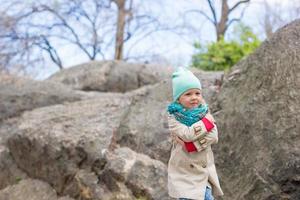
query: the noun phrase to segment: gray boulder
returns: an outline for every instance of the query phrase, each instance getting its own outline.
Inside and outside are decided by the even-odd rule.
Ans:
[[[8,119],[2,120],[2,122],[0,122],[0,145],[5,145],[8,138],[12,136],[13,134],[17,132],[18,129],[17,128],[18,118],[10,118]]]
[[[138,101],[132,103],[132,104],[122,119],[120,126],[116,134],[116,142],[121,146],[126,146],[132,149],[137,152],[146,154],[152,158],[160,160],[167,164],[171,146],[171,142],[168,131],[167,127],[166,114],[166,107],[169,103],[168,99],[172,98],[171,97],[171,90],[169,82],[165,81],[150,87],[144,88],[144,94],[140,97]]]
[[[104,98],[82,101],[60,105],[50,106],[36,109],[30,112],[25,112],[19,119],[17,133],[8,139],[8,147],[17,165],[31,177],[40,179],[52,185],[59,195],[68,194],[74,196],[78,196],[78,191],[74,193],[76,191],[77,183],[74,177],[79,169],[101,168],[103,163],[101,153],[102,149],[109,149],[111,144],[113,134],[120,124],[120,119],[125,111],[130,102],[128,98],[108,98]]]
[[[122,182],[115,181],[112,183],[108,181],[101,180],[100,176],[104,177],[111,177],[112,173],[103,170],[103,169],[99,171],[99,167],[98,169],[94,169],[95,172],[89,172],[86,170],[79,170],[76,175],[75,178],[77,182],[78,189],[76,189],[80,191],[80,196],[82,199],[105,200],[122,200],[135,199],[135,198],[132,194],[131,190],[127,188],[125,184]],[[117,185],[118,189],[119,190],[115,190],[111,188],[111,184],[116,185]],[[103,167],[104,168],[105,164]]]
[[[258,199],[262,200],[289,199],[300,199],[300,139],[299,135],[300,129],[300,20],[297,20],[277,31],[270,39],[265,41],[257,51],[236,65],[225,77],[218,100],[214,106],[214,110],[220,132],[220,138],[216,153],[217,168],[221,176],[221,181],[225,194],[223,199],[238,200],[243,199],[247,200]]]
[[[164,67],[155,65],[145,64],[140,64],[128,63],[121,61],[95,61],[75,66],[69,69],[65,69],[51,76],[48,80],[56,82],[60,82],[69,86],[77,90],[91,91],[112,92],[123,92],[121,93],[139,88],[145,85],[153,84],[158,82],[169,76],[171,69],[166,66]]]
[[[16,184],[17,183],[21,180],[27,178],[27,175],[19,169],[17,165],[14,162],[7,147],[4,147],[6,146],[0,144],[0,186],[0,190],[10,185]]]
[[[8,146],[17,165],[32,178],[40,179],[52,185],[59,195],[69,195],[77,199],[92,199],[96,200],[107,199],[123,200],[141,197],[148,199],[167,199],[166,180],[166,167],[163,163],[156,161],[127,149],[119,149],[115,139],[116,133],[120,125],[121,120],[128,111],[128,107],[132,102],[136,102],[143,97],[144,89],[141,89],[122,96],[111,98],[111,95],[97,99],[91,100],[87,100],[40,108],[26,112],[18,119],[16,126],[17,132],[8,139]],[[133,164],[132,166],[123,166],[118,170],[113,168],[120,160],[127,161]],[[116,178],[122,175],[124,170],[129,173],[120,179]],[[105,152],[114,156],[109,157],[105,156]],[[145,178],[154,176],[153,179],[146,180]]]
[[[58,104],[69,101],[77,101],[83,98],[81,94],[75,92],[71,89],[67,87],[62,84],[45,81],[35,81],[30,79],[11,76],[12,75],[5,75],[1,74],[0,77],[0,122],[4,119],[20,115],[23,111],[30,110],[35,108]]]
[[[27,175],[19,169],[12,158],[9,150],[6,146],[7,139],[17,132],[17,127],[17,118],[9,118],[11,119],[3,120],[0,124],[0,181],[0,190],[4,188],[9,185],[14,184],[23,179],[27,177]]]
[[[54,189],[50,187],[50,185],[44,182],[37,180],[30,179],[26,179],[15,185],[13,185],[2,190],[0,190],[0,200],[72,200],[72,198],[68,197],[58,197]]]
[[[106,155],[107,163],[102,174],[100,177],[100,181],[105,182],[109,189],[113,191],[120,191],[120,186],[116,183],[120,182],[126,185],[130,190],[134,196],[130,199],[145,199],[162,200],[166,200],[170,199],[167,192],[167,168],[162,162],[152,159],[147,156],[135,152],[128,148],[118,148],[112,153],[108,152]]]

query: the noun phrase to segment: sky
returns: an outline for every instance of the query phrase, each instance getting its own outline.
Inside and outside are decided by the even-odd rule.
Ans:
[[[213,27],[210,23],[203,18],[193,17],[187,18],[195,27],[194,35],[188,35],[183,37],[169,32],[158,32],[142,40],[144,41],[138,44],[134,49],[133,53],[139,54],[141,52],[152,52],[158,54],[155,58],[157,61],[174,67],[190,65],[192,56],[195,52],[192,44],[197,40],[205,43],[215,41],[215,35]],[[291,1],[295,1],[300,2],[296,0],[253,0],[247,8],[242,19],[243,23],[250,26],[253,30],[262,40],[265,39],[261,24],[264,11],[263,2],[267,1],[272,7],[279,8],[283,17],[286,11],[287,16],[291,5]],[[160,5],[159,2],[153,6],[154,12],[163,13],[167,20],[172,20],[182,18],[180,14],[185,10],[197,8],[205,8],[206,4],[206,0],[177,0],[176,4],[174,4],[174,0],[163,0],[165,7]],[[65,46],[58,51],[65,60],[64,64],[66,68],[86,62],[88,62],[88,59],[73,48]],[[36,79],[44,79],[48,77],[52,74],[58,71],[58,69],[54,64],[50,67],[40,70]],[[125,51],[132,44],[126,42],[125,47]],[[240,10],[232,14],[238,17],[240,14]],[[231,6],[237,1],[235,0],[229,0]]]

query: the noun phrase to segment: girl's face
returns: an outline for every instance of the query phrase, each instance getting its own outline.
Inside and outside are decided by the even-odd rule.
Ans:
[[[201,90],[199,89],[191,89],[189,90],[188,90],[181,95],[178,100],[180,104],[184,107],[188,109],[196,108],[197,107],[201,104],[202,100]]]

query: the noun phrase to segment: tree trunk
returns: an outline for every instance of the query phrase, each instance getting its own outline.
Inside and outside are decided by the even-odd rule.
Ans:
[[[125,23],[126,13],[125,4],[126,0],[117,0],[115,1],[118,7],[118,11],[117,28],[115,44],[115,54],[114,59],[117,60],[122,60],[123,58],[123,54],[124,36]]]
[[[216,32],[217,37],[217,41],[218,41],[223,37],[224,37],[227,27],[228,18],[229,14],[229,8],[227,0],[222,0],[222,4],[221,17],[220,21],[217,23]]]
[[[263,25],[265,32],[267,38],[270,38],[272,36],[273,32],[273,26],[277,24],[275,18],[276,20],[276,17],[278,13],[275,13],[274,15],[274,10],[272,10],[270,6],[267,2],[266,0],[264,2],[265,11],[265,15],[264,18]]]
[[[266,37],[269,38],[273,35],[273,29],[272,24],[270,20],[269,16],[265,16],[264,22],[264,26]]]

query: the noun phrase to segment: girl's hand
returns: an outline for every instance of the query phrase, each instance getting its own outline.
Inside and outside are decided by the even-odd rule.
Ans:
[[[185,146],[183,140],[182,141],[179,137],[175,136],[175,141],[184,147]]]
[[[182,146],[182,149],[187,152],[188,152],[185,145],[184,141],[177,136],[175,136],[175,140],[178,144]]]

